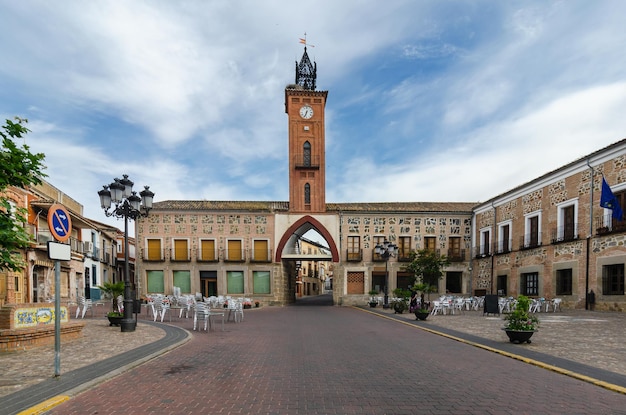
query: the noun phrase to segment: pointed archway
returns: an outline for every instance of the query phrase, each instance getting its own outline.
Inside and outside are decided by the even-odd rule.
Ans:
[[[302,217],[287,229],[282,236],[277,247],[276,252],[275,262],[281,262],[281,257],[283,250],[287,244],[295,238],[300,238],[307,232],[312,229],[316,231],[325,239],[329,246],[331,253],[333,262],[339,262],[339,253],[337,247],[333,238],[326,228],[317,220],[313,217],[308,215]]]

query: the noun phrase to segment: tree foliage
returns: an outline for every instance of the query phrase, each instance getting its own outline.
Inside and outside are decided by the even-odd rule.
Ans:
[[[31,236],[23,225],[27,220],[28,213],[27,208],[12,206],[5,191],[11,186],[23,188],[32,184],[39,184],[45,175],[42,171],[46,168],[43,163],[45,155],[41,153],[31,153],[29,146],[25,144],[19,145],[15,140],[21,138],[30,131],[24,125],[28,120],[15,117],[16,122],[7,119],[5,124],[0,130],[0,136],[2,140],[2,146],[0,150],[0,205],[0,270],[18,271],[22,269],[24,265],[22,256],[16,251],[27,247],[31,240]]]
[[[412,273],[414,278],[411,285],[415,285],[418,281],[422,284],[419,289],[419,291],[424,291],[429,290],[430,287],[436,287],[439,279],[443,277],[444,273],[443,269],[451,263],[445,255],[441,255],[435,251],[424,249],[411,252],[410,257],[410,262],[405,266],[405,270]]]

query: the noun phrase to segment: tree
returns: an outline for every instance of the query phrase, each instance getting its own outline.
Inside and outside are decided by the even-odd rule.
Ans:
[[[41,179],[46,176],[43,172],[45,168],[43,162],[45,155],[41,153],[33,154],[26,144],[19,146],[14,140],[30,132],[24,125],[28,120],[16,117],[16,122],[7,119],[5,124],[0,130],[0,135],[2,139],[2,146],[0,150],[0,205],[0,270],[19,271],[24,268],[24,261],[18,250],[26,248],[31,241],[32,237],[22,225],[27,222],[28,210],[23,207],[17,207],[11,204],[5,192],[9,186],[24,188],[29,185],[41,183]]]
[[[410,257],[410,262],[403,268],[407,271],[413,273],[413,280],[411,283],[416,291],[425,291],[429,293],[437,286],[439,279],[443,277],[444,273],[443,269],[451,263],[446,256],[431,250],[424,249],[411,252]]]

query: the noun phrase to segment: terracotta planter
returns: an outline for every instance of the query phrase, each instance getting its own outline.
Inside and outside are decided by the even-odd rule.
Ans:
[[[521,344],[522,343],[531,343],[530,339],[537,330],[530,330],[526,331],[518,330],[511,330],[503,328],[508,336],[511,343]]]

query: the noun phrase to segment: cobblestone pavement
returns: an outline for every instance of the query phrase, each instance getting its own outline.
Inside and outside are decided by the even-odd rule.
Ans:
[[[626,313],[601,312],[581,310],[565,310],[557,313],[535,313],[540,321],[539,330],[533,335],[531,343],[520,346],[530,350],[570,360],[626,376]],[[478,311],[466,311],[462,314],[429,316],[426,321],[420,322],[420,326],[435,330],[439,327],[443,327],[483,338],[501,342],[509,342],[506,333],[501,329],[504,325],[503,316],[485,315]],[[414,315],[407,313],[398,315],[407,320],[416,320]],[[385,313],[393,314],[393,310],[384,310]]]
[[[566,310],[558,313],[538,313],[541,323],[540,329],[533,337],[533,343],[516,346],[517,347],[559,357],[626,376],[626,361],[623,357],[626,350],[626,314],[595,312],[580,310]],[[72,370],[159,339],[162,335],[162,329],[142,323],[141,317],[135,333],[121,333],[119,328],[108,327],[108,321],[102,317],[85,318],[86,325],[83,338],[62,345],[61,364],[62,375]],[[0,397],[53,376],[54,372],[54,345],[20,352],[0,354],[0,365],[3,369],[0,379]],[[203,347],[215,352],[215,347],[232,349],[232,353],[238,353],[247,344],[249,348],[257,341],[267,345],[266,333],[258,331],[262,327],[255,327],[255,312],[259,317],[268,313],[280,315],[279,311],[285,308],[266,308],[248,311],[244,324],[227,323],[227,332],[195,333],[191,355],[207,353]],[[482,312],[467,311],[462,314],[430,317],[417,325],[433,330],[449,329],[491,340],[506,345],[509,341],[501,329],[503,322],[501,316],[483,316]],[[185,372],[199,364],[197,357],[187,362],[167,363],[163,370],[186,377]],[[306,345],[299,345],[303,352],[320,353],[319,365],[325,366],[323,354],[329,352],[320,344],[320,350],[314,350]],[[191,320],[174,318],[172,323],[191,330]],[[245,376],[254,378],[263,376],[250,367],[250,371],[245,371]],[[408,322],[416,318],[411,314],[393,315]],[[311,366],[306,369],[315,375],[321,368]],[[392,315],[392,311],[375,308],[375,312]],[[183,413],[170,408],[164,413]],[[366,332],[376,336],[376,332],[365,327]],[[615,411],[599,411],[598,413],[626,413]],[[268,413],[297,413],[283,410]],[[153,408],[144,413],[161,413]],[[143,413],[139,410],[119,413]],[[385,413],[374,410],[363,413]],[[208,336],[208,344],[198,344],[198,341],[205,342]],[[371,363],[371,370],[380,363]],[[403,409],[390,413],[405,413]],[[260,319],[258,323],[272,323]],[[220,352],[216,357],[226,358]],[[67,413],[60,409],[54,413]],[[295,335],[304,336],[298,330]],[[114,412],[103,412],[100,408],[98,414]],[[227,394],[226,390],[220,389],[221,393]],[[162,403],[155,407],[163,409]],[[323,326],[311,329],[322,330]],[[297,353],[286,350],[282,353]],[[329,307],[336,311],[339,307]],[[398,324],[386,324],[392,327]],[[264,399],[271,399],[263,394]],[[380,324],[372,322],[375,327]],[[302,324],[310,324],[308,320]],[[336,413],[352,413],[348,411]]]

